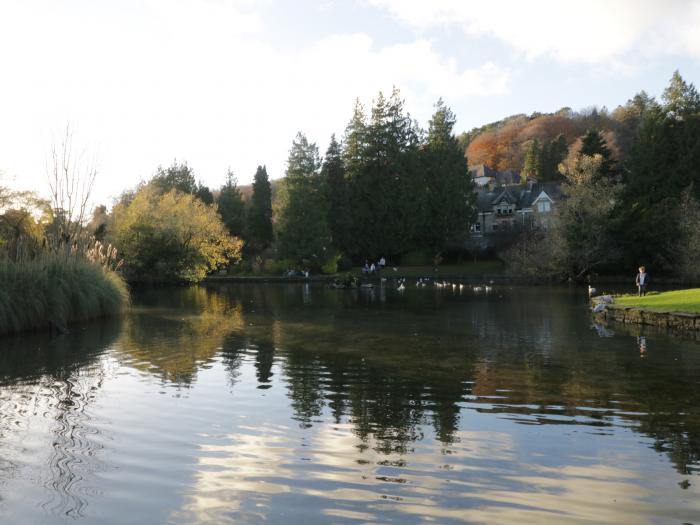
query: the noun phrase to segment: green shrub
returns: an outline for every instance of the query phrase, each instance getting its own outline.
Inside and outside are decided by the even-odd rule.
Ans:
[[[328,275],[332,275],[338,273],[338,264],[340,259],[342,255],[338,254],[333,256],[328,259],[322,264],[320,269],[322,273]]]
[[[5,258],[0,261],[0,333],[12,333],[27,330],[46,329],[53,323],[59,325],[117,314],[128,304],[129,296],[126,284],[118,273],[86,260],[83,256],[47,253],[33,259],[15,262]]]
[[[276,260],[271,258],[268,258],[263,261],[262,269],[265,274],[274,275],[280,273],[280,266]]]
[[[278,268],[280,272],[286,272],[295,269],[298,265],[294,260],[289,258],[284,258],[286,259],[281,259],[277,261]]]
[[[352,264],[352,260],[344,254],[342,254],[338,261],[337,266],[338,271],[342,272],[346,272],[351,270],[353,265]]]
[[[433,260],[433,256],[430,254],[422,250],[413,250],[408,252],[401,257],[401,266],[424,266],[432,264]]]

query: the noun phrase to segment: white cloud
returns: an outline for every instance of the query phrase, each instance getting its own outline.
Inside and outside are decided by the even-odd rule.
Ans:
[[[107,3],[50,2],[39,3],[11,1],[0,6],[0,66],[5,80],[0,85],[0,171],[17,176],[16,187],[44,187],[44,156],[51,146],[51,136],[70,122],[76,131],[76,141],[99,150],[100,174],[96,194],[101,202],[152,174],[158,164],[169,164],[174,157],[187,161],[206,184],[220,186],[229,164],[242,182],[250,181],[257,165],[265,163],[272,177],[283,176],[287,154],[295,133],[301,129],[324,150],[331,132],[341,133],[350,116],[355,96],[368,103],[378,90],[390,91],[394,84],[403,90],[408,109],[425,124],[436,98],[443,96],[447,102],[469,96],[501,95],[508,90],[509,71],[489,62],[472,69],[460,68],[456,62],[438,53],[427,39],[379,48],[367,34],[331,36],[306,47],[273,44],[253,3],[218,0],[191,0]]]
[[[696,0],[676,0],[665,2],[650,0],[590,0],[586,2],[577,2],[557,0],[505,0],[485,2],[467,2],[459,0],[367,0],[370,4],[387,10],[404,23],[423,30],[439,27],[458,26],[469,36],[492,36],[506,43],[529,58],[550,57],[559,61],[584,63],[619,62],[627,52],[642,50],[645,55],[656,55],[672,52],[687,55],[700,60],[700,3]]]

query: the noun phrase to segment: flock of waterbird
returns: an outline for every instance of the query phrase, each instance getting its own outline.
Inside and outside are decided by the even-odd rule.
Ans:
[[[421,277],[415,282],[415,286],[420,288],[425,287],[433,287],[439,289],[451,290],[455,292],[463,293],[466,289],[478,293],[484,292],[489,294],[493,289],[491,280],[489,284],[475,285],[471,285],[462,283],[448,282],[448,281],[425,277]],[[406,277],[397,279],[397,291],[403,291],[406,289]],[[382,277],[381,282],[384,283],[387,279]]]

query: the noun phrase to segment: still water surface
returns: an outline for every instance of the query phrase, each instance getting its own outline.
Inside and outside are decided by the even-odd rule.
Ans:
[[[425,288],[342,291],[315,285],[248,284],[147,291],[136,295],[132,309],[122,320],[77,326],[70,335],[50,339],[43,334],[0,339],[0,524],[58,523],[284,523],[398,523],[700,523],[700,342],[659,334],[592,326],[581,289],[497,286],[491,293]]]

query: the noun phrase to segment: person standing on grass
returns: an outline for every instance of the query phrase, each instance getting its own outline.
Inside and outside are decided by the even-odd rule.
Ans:
[[[636,277],[636,284],[638,288],[638,296],[642,296],[646,295],[646,289],[648,281],[648,277],[645,266],[639,267],[639,272]]]

